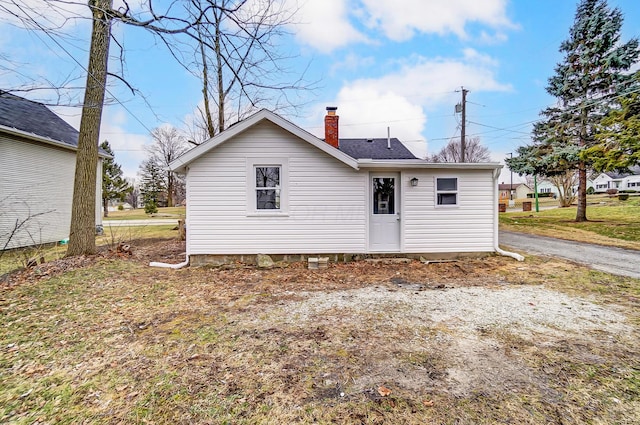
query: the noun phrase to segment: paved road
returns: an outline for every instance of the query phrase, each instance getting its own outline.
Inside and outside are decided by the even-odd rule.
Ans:
[[[608,273],[640,279],[640,251],[570,241],[507,231],[500,231],[499,238],[500,244],[506,246],[532,253],[560,257],[588,265],[593,268]]]
[[[141,219],[137,220],[103,220],[103,227],[116,227],[139,226],[162,225],[178,225],[178,219]]]

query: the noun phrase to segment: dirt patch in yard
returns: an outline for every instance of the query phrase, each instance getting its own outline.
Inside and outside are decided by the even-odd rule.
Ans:
[[[183,262],[183,244],[167,241],[136,248],[132,256],[105,255],[90,263],[53,269],[47,275],[16,274],[17,284],[1,292],[0,373],[4,386],[0,396],[0,422],[193,423],[408,423],[633,423],[640,414],[640,291],[637,280],[615,277],[561,261],[529,257],[523,264],[501,256],[430,264],[356,261],[310,272],[301,262],[281,269],[260,270],[252,267],[163,269],[147,267],[149,261]]]

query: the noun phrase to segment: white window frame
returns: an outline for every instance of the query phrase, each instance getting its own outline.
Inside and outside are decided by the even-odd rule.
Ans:
[[[460,180],[458,176],[451,176],[443,175],[441,176],[434,176],[434,206],[437,208],[456,208],[460,206]],[[456,185],[456,190],[438,190],[438,179],[455,179]],[[438,199],[440,194],[455,194],[456,198],[456,204],[439,204]]]
[[[288,216],[289,199],[288,158],[274,157],[272,158],[247,158],[246,165],[246,178],[247,216]],[[278,188],[280,192],[280,205],[278,209],[257,209],[257,191],[259,190],[256,186],[256,170],[260,167],[278,167],[280,170],[280,184]]]

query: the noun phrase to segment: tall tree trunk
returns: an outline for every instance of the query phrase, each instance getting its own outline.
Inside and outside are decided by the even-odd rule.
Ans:
[[[225,94],[223,76],[223,69],[220,36],[221,38],[220,28],[221,18],[218,11],[214,11],[216,21],[215,24],[215,38],[214,42],[216,59],[217,73],[218,106],[218,131],[221,132],[225,130]]]
[[[112,9],[112,0],[89,0],[88,5],[92,9],[93,25],[87,77],[76,159],[75,175],[70,234],[70,239],[66,256],[85,255],[94,254],[96,250],[95,236],[96,189],[99,135],[105,92],[110,34],[111,16],[106,12]]]
[[[587,184],[587,176],[586,163],[581,160],[578,164],[578,194],[576,217],[575,222],[581,222],[588,221],[586,214],[587,204],[586,200]],[[580,135],[579,144],[582,149],[584,149],[586,145],[587,129],[587,108],[583,107],[580,114]],[[588,98],[587,92],[584,95],[584,99]]]
[[[109,201],[107,198],[103,197],[102,199],[103,203],[103,217],[106,218],[108,217],[108,205]]]
[[[586,165],[584,161],[580,161],[578,167],[578,196],[576,217],[575,222],[581,222],[588,221],[586,214],[587,204],[587,174]]]
[[[208,69],[207,60],[206,56],[204,43],[200,39],[200,47],[203,66],[203,97],[205,112],[206,117],[205,118],[209,137],[215,137],[215,129],[210,109],[209,95],[208,82]],[[200,37],[204,37],[201,34]]]

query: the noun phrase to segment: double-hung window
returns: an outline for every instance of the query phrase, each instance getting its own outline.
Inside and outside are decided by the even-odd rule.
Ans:
[[[278,165],[271,165],[267,166],[254,166],[255,176],[255,188],[256,210],[281,210],[281,180],[282,168]]]
[[[284,157],[251,157],[246,159],[246,212],[248,216],[287,216],[288,212],[288,198],[289,194],[288,177],[288,158]]]
[[[441,206],[453,206],[458,205],[458,178],[447,178],[436,178],[436,205]]]

